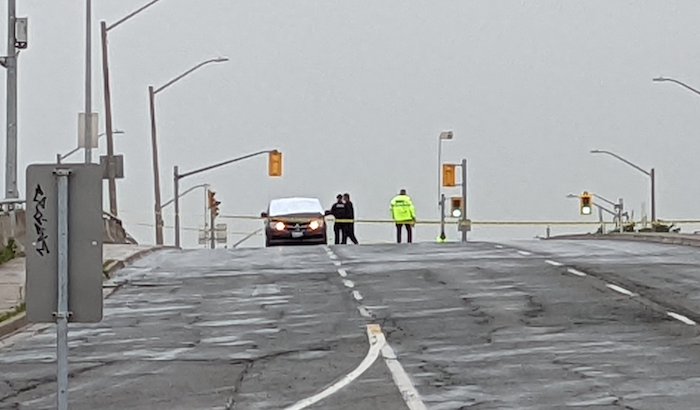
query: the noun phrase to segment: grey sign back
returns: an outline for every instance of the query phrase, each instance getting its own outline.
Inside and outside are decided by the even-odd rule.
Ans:
[[[97,322],[102,319],[103,301],[102,289],[103,271],[102,242],[104,226],[102,216],[102,167],[96,164],[38,164],[27,167],[26,222],[27,226],[26,253],[26,293],[27,317],[30,322],[55,322],[54,313],[57,309],[58,293],[58,194],[56,168],[71,170],[68,182],[68,300],[71,322]]]

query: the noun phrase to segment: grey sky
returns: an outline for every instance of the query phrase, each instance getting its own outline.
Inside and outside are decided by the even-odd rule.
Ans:
[[[125,155],[127,179],[119,182],[120,209],[127,226],[143,242],[153,242],[152,230],[137,223],[152,223],[153,195],[149,138],[147,85],[160,85],[198,62],[216,56],[229,56],[231,62],[204,68],[156,97],[164,200],[172,196],[172,165],[186,170],[262,149],[277,148],[285,153],[285,176],[280,180],[269,180],[262,156],[183,183],[211,182],[226,214],[258,214],[271,197],[290,195],[319,196],[329,207],[337,192],[351,192],[360,218],[388,217],[388,200],[403,186],[413,195],[420,219],[436,219],[437,135],[446,128],[454,131],[455,139],[444,144],[444,158],[455,162],[466,156],[470,162],[470,216],[476,220],[509,219],[578,219],[577,204],[564,195],[586,189],[612,198],[623,197],[639,216],[642,201],[648,205],[648,178],[609,157],[589,155],[590,148],[610,149],[645,167],[657,167],[659,217],[696,217],[700,188],[696,183],[700,98],[672,84],[652,84],[651,79],[662,74],[700,86],[699,3],[695,1],[490,1],[300,1],[164,0],[109,34],[115,126],[127,132],[117,137],[116,150]],[[19,155],[21,176],[29,162],[48,162],[76,145],[77,113],[83,110],[84,0],[20,0],[17,15],[30,17],[30,47],[20,55]],[[97,24],[103,18],[111,23],[147,1],[143,0],[94,0],[94,108],[103,114]],[[200,224],[203,201],[198,194],[184,201],[184,226]],[[372,230],[371,239],[391,239],[391,227]],[[185,233],[185,245],[194,244],[194,233]]]

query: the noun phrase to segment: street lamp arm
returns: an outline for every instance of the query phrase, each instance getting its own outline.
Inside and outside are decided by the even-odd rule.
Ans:
[[[672,78],[658,77],[659,78],[655,78],[651,81],[658,82],[671,82],[681,86],[694,93],[700,95],[700,90],[698,90],[688,85],[681,81]]]
[[[147,9],[156,3],[161,0],[153,0],[149,3],[148,3],[119,20],[111,25],[107,26],[106,30],[108,31],[115,28],[133,17],[138,14]]]
[[[193,186],[188,189],[179,195],[180,198],[184,197],[187,194],[197,189],[201,188],[205,188],[205,189],[209,187],[209,184],[199,184],[194,186]],[[169,205],[175,201],[175,198],[173,198],[161,205],[161,209],[164,208]]]
[[[154,94],[157,94],[188,75],[200,68],[208,64],[228,61],[228,58],[218,57],[220,58],[215,58],[204,61],[198,64],[186,71],[169,81],[162,86],[154,90]]]
[[[614,157],[632,167],[638,170],[648,176],[652,176],[650,172],[631,162],[616,154],[606,150],[592,150],[589,152],[594,153],[600,153],[607,154]]]
[[[179,180],[180,179],[223,166],[226,165],[243,160],[260,155],[277,151],[275,150],[263,150],[250,154],[225,161],[215,164],[201,168],[178,175]]]

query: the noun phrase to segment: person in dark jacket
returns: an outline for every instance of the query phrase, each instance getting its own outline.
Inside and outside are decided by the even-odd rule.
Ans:
[[[342,244],[347,244],[347,239],[349,239],[355,244],[359,243],[355,236],[354,229],[354,222],[355,216],[353,203],[351,202],[349,194],[345,193],[343,196],[343,201],[345,204],[345,219],[352,220],[352,222],[346,223],[344,224],[345,234]]]
[[[336,222],[339,220],[345,219],[346,215],[346,205],[343,201],[343,196],[339,193],[336,198],[337,202],[333,204],[330,210],[326,212],[327,215],[331,215],[335,218],[334,227],[333,226],[335,236],[334,241],[336,245],[347,242],[346,231],[343,223]]]

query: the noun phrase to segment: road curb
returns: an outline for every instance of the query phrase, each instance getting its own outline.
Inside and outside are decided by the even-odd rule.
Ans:
[[[178,248],[170,246],[158,246],[141,250],[129,256],[123,260],[115,260],[102,270],[108,278],[112,278],[116,272],[123,268],[144,257],[161,250],[173,250]],[[0,322],[0,339],[25,327],[30,324],[27,320],[26,312],[22,312],[4,321]],[[110,296],[116,289],[109,293]]]
[[[663,236],[651,234],[633,233],[604,234],[563,235],[547,238],[547,240],[620,240],[646,242],[695,247],[700,247],[700,237],[696,238],[691,238],[687,236],[672,236],[674,235]]]

